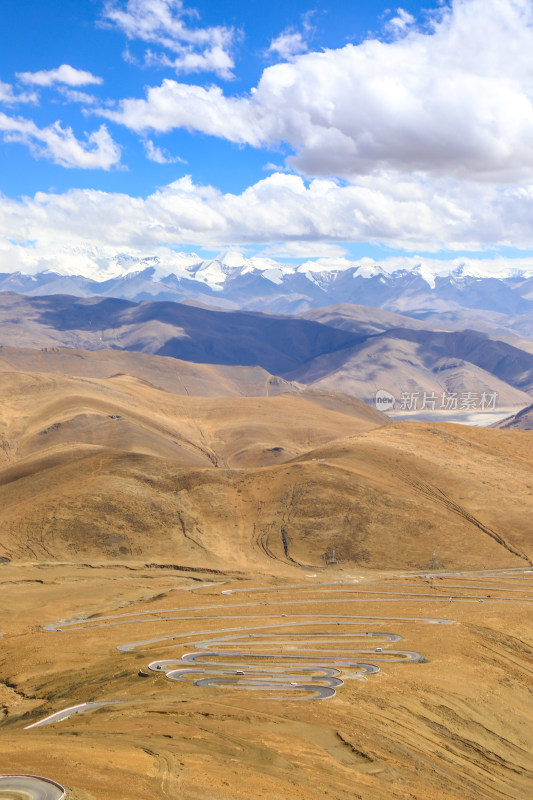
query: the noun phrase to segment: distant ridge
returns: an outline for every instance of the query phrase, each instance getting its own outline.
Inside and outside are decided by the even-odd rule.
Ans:
[[[13,291],[29,295],[60,294],[66,293],[82,297],[97,296],[115,297],[135,301],[154,300],[180,302],[186,300],[223,308],[256,310],[295,314],[317,307],[343,302],[355,303],[410,314],[454,312],[462,309],[483,310],[514,316],[533,314],[533,270],[509,268],[503,272],[469,262],[452,269],[448,274],[435,274],[422,262],[417,266],[390,271],[374,263],[351,262],[345,259],[329,259],[288,264],[261,257],[247,258],[236,251],[228,251],[213,259],[203,259],[195,254],[178,253],[164,261],[157,257],[137,258],[120,253],[102,263],[102,258],[87,252],[77,266],[74,256],[72,267],[67,274],[49,270],[30,275],[19,272],[0,274],[0,291]]]
[[[495,424],[493,427],[505,429],[530,430],[533,430],[533,404],[524,408],[517,413]]]
[[[64,347],[91,351],[118,350],[165,356],[196,364],[261,369],[274,376],[325,391],[337,391],[373,403],[377,389],[389,391],[399,398],[404,391],[441,394],[445,392],[497,393],[499,406],[527,406],[533,395],[533,352],[521,347],[518,339],[505,341],[474,330],[448,330],[382,310],[344,305],[321,310],[317,320],[247,311],[224,311],[168,302],[134,302],[113,298],[77,298],[67,295],[34,297],[5,293],[0,295],[0,319],[1,343],[15,347],[34,349]],[[141,376],[154,384],[153,369]],[[114,372],[127,371],[117,366]]]

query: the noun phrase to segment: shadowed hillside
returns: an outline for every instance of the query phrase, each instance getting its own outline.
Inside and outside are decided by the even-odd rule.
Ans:
[[[137,304],[110,298],[94,298],[82,299],[64,295],[30,298],[8,293],[0,295],[0,321],[3,343],[25,348],[63,346],[94,350],[116,348],[173,357],[200,363],[252,366],[258,365],[275,374],[281,374],[316,356],[356,343],[361,337],[305,319],[272,316],[249,312],[222,312],[169,302],[146,302]]]
[[[260,385],[266,375],[231,371],[237,366],[261,369],[289,381],[295,381],[330,391],[337,391],[372,401],[378,389],[385,389],[399,398],[403,392],[455,392],[496,393],[499,406],[519,407],[529,405],[533,388],[533,353],[529,344],[520,345],[519,338],[503,341],[474,330],[450,331],[406,318],[390,312],[346,304],[313,312],[318,321],[249,312],[219,311],[168,302],[145,302],[137,304],[110,298],[81,299],[68,296],[28,297],[12,294],[0,294],[0,320],[3,344],[23,348],[70,348],[94,351],[117,350],[165,356],[196,364],[187,371],[191,382],[179,387],[175,370],[161,363],[162,381],[154,379],[156,370],[141,358],[135,362],[134,373],[162,388],[204,394],[202,383],[209,380],[207,365],[221,367],[221,394],[234,393],[238,385],[243,394],[273,394],[277,392]],[[110,355],[102,358],[103,375],[109,375]],[[88,369],[79,355],[80,374],[96,374]],[[121,367],[117,356],[117,371],[131,373],[126,364]],[[76,362],[69,365],[76,375]]]
[[[525,430],[533,430],[533,404],[523,409],[516,414],[501,421],[493,426],[497,428]]]

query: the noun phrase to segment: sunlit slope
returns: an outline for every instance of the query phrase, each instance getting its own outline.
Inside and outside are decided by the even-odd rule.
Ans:
[[[81,445],[120,450],[165,458],[183,465],[241,466],[262,465],[287,460],[318,445],[347,434],[357,433],[387,422],[386,417],[359,401],[329,393],[290,394],[256,398],[208,398],[181,396],[158,390],[138,379],[123,375],[104,380],[16,372],[0,374],[0,420],[3,452],[0,457],[6,465],[28,456],[72,449]]]
[[[1,375],[2,394],[3,458],[0,474],[0,554],[13,559],[133,559],[225,569],[287,571],[297,565],[320,567],[334,547],[341,564],[385,568],[525,566],[533,557],[530,532],[533,513],[533,433],[411,423],[377,426],[379,420],[364,405],[359,414],[337,398],[344,412],[324,408],[335,396],[311,399],[289,395],[267,398],[218,399],[178,397],[125,377],[101,381],[41,375]]]
[[[0,372],[21,371],[35,373],[48,373],[91,378],[107,378],[122,374],[132,376],[151,383],[154,387],[178,394],[209,397],[230,396],[267,396],[289,391],[297,391],[303,387],[272,375],[261,367],[206,364],[200,364],[169,357],[122,350],[83,350],[66,347],[47,347],[35,349],[20,347],[0,346]]]

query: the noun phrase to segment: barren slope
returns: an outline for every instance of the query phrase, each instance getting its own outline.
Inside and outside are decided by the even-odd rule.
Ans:
[[[529,404],[533,385],[533,354],[516,339],[509,339],[512,344],[472,330],[446,331],[439,322],[435,331],[430,325],[379,310],[344,305],[312,312],[319,321],[250,312],[225,312],[166,302],[131,303],[110,298],[81,299],[67,296],[29,297],[0,293],[0,320],[3,344],[29,348],[63,347],[93,350],[114,349],[156,354],[204,365],[188,370],[194,394],[205,394],[205,386],[216,373],[206,365],[227,365],[220,373],[223,391],[243,385],[245,394],[273,394],[260,385],[265,374],[248,375],[227,371],[236,366],[259,367],[283,378],[372,400],[377,389],[385,389],[400,397],[402,392],[454,392],[497,393],[499,406],[518,407]],[[163,382],[154,381],[154,369],[139,359],[132,368],[143,372],[142,377],[170,390],[189,391],[187,381],[184,390],[176,387],[177,376],[170,366],[162,367]],[[85,375],[89,367],[79,364]],[[116,371],[132,372],[127,366]],[[103,374],[108,374],[105,357]]]
[[[177,397],[124,377],[103,381],[1,374],[3,389],[3,466],[0,472],[1,554],[9,558],[72,559],[137,558],[219,568],[287,570],[296,565],[320,566],[325,552],[335,548],[341,561],[373,567],[431,567],[435,555],[443,566],[510,566],[531,563],[530,521],[533,510],[532,465],[533,433],[405,423],[376,427],[380,416],[365,407],[347,413],[323,408],[336,398],[319,397],[320,404],[287,394],[272,398],[216,399]]]
[[[0,372],[0,395],[2,402],[0,421],[4,466],[15,465],[28,457],[67,458],[82,447],[117,450],[164,458],[182,465],[196,464],[233,466],[278,463],[339,436],[362,431],[388,421],[385,416],[358,400],[321,392],[289,394],[258,398],[207,398],[178,395],[156,389],[145,382],[127,375],[117,375],[109,379],[72,378],[44,373]]]
[[[173,357],[204,364],[260,366],[274,374],[281,374],[316,356],[336,350],[359,341],[356,335],[307,320],[248,312],[223,312],[168,302],[145,302],[137,304],[111,298],[92,298],[82,299],[65,295],[32,298],[8,293],[0,293],[0,322],[3,344],[17,347],[32,348],[65,346],[92,350],[109,349],[122,349]]]
[[[148,382],[155,387],[177,394],[209,397],[232,396],[270,396],[283,392],[300,391],[304,387],[270,374],[258,365],[245,367],[229,365],[199,364],[174,358],[121,350],[83,350],[65,347],[22,348],[0,345],[0,372],[52,373],[70,376],[97,378],[108,378],[123,374],[132,376]]]
[[[424,330],[396,329],[370,337],[361,343],[325,356],[319,356],[291,372],[285,373],[285,377],[313,386],[353,394],[370,401],[378,389],[385,389],[399,398],[404,391],[434,392],[439,398],[442,392],[496,392],[499,406],[528,405],[533,388],[533,354],[501,341],[496,341],[474,331],[466,331],[459,333],[441,333]]]

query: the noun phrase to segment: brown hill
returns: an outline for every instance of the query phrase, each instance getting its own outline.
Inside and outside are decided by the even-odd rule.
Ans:
[[[4,464],[16,463],[29,457],[67,456],[72,448],[113,449],[165,458],[182,465],[216,465],[232,466],[274,463],[292,458],[313,447],[345,434],[363,431],[387,421],[383,415],[358,400],[317,392],[258,398],[207,398],[176,395],[156,389],[142,380],[126,375],[118,375],[108,379],[92,379],[18,372],[0,373],[0,395],[2,399],[1,431]]]
[[[0,474],[0,555],[13,559],[141,559],[224,569],[285,571],[297,565],[321,566],[324,553],[334,547],[343,563],[385,568],[430,568],[435,559],[444,567],[515,566],[531,562],[530,522],[533,506],[531,479],[533,433],[405,423],[377,427],[383,419],[366,406],[334,397],[282,395],[270,398],[199,398],[174,396],[126,376],[103,380],[5,372],[1,376],[3,456]]]
[[[314,308],[299,315],[302,318],[347,331],[368,335],[380,333],[395,328],[411,328],[415,330],[423,330],[429,328],[424,322],[416,318],[381,309],[371,308],[367,306],[348,303],[341,303],[329,306]],[[433,329],[454,330],[454,325],[439,324],[438,320],[429,327]]]
[[[47,347],[36,349],[13,347],[0,344],[0,372],[54,373],[63,375],[93,378],[107,378],[128,375],[141,379],[155,387],[175,394],[207,397],[226,396],[271,396],[286,392],[299,392],[303,390],[303,386],[272,375],[259,366],[244,367],[229,365],[199,364],[174,358],[120,350],[83,350],[65,347]]]
[[[63,295],[40,297],[26,297],[10,293],[0,293],[0,320],[2,343],[17,347],[34,348],[63,346],[90,350],[111,349],[129,350],[173,357],[197,363],[254,366],[258,365],[274,374],[281,374],[316,356],[353,344],[360,339],[356,335],[307,320],[248,312],[223,312],[168,302],[148,302],[136,303],[110,298],[79,298]]]
[[[493,340],[474,331],[452,332],[438,332],[402,328],[389,330],[381,334],[369,337],[363,342],[311,360],[291,372],[285,373],[285,377],[312,386],[356,395],[371,403],[377,389],[385,389],[399,399],[403,391],[434,392],[439,398],[442,392],[497,392],[499,406],[516,406],[529,403],[533,387],[533,354],[505,342]]]
[[[402,392],[454,392],[497,393],[499,406],[528,406],[533,390],[533,353],[517,339],[503,341],[476,331],[433,330],[428,324],[379,310],[343,305],[312,312],[319,321],[247,312],[224,312],[173,303],[135,303],[107,298],[80,299],[66,296],[30,297],[0,293],[0,321],[3,344],[28,348],[80,348],[93,351],[108,349],[156,354],[208,365],[260,367],[268,372],[318,388],[352,394],[371,402],[377,389],[384,389],[400,397]],[[176,385],[176,375],[166,366],[164,382],[154,380],[154,369],[139,365],[143,378],[172,391],[184,391]],[[192,367],[192,393],[207,393],[200,384],[213,378]],[[228,372],[221,375],[222,384],[240,384],[240,379]],[[272,394],[262,387],[245,389],[244,394]],[[242,379],[260,383],[266,376],[262,373]],[[116,371],[131,372],[127,367]]]
[[[517,347],[521,347],[530,340],[533,335],[532,315],[525,314],[517,316],[496,311],[473,308],[461,308],[438,312],[434,311],[418,312],[413,316],[351,303],[340,303],[312,309],[299,315],[303,318],[348,331],[356,332],[377,333],[394,328],[409,328],[415,330],[452,331],[475,330],[486,334],[495,339],[505,340]]]

